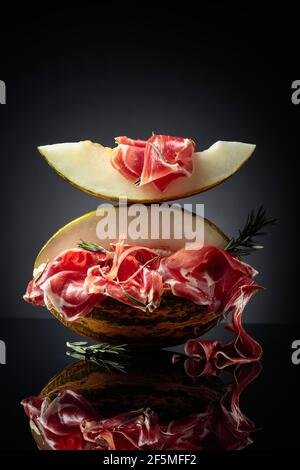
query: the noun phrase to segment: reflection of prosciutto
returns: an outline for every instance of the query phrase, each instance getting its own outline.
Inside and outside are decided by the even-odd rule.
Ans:
[[[257,377],[260,372],[260,363],[253,363],[247,365],[235,367],[232,371],[233,382],[227,385],[227,392],[219,402],[213,403],[208,405],[204,413],[191,415],[185,418],[170,422],[169,425],[163,428],[164,431],[157,447],[161,450],[240,450],[252,443],[250,435],[255,429],[255,424],[241,412],[239,404],[240,396],[244,389]],[[214,375],[215,371],[211,368],[211,374]]]
[[[218,401],[208,404],[202,413],[189,415],[172,421],[167,424],[160,424],[160,417],[150,408],[131,411],[109,418],[103,419],[98,409],[99,405],[95,406],[78,393],[71,390],[65,390],[59,393],[54,399],[35,397],[31,397],[22,401],[26,413],[33,422],[41,435],[45,444],[52,450],[141,450],[239,450],[251,444],[250,433],[255,431],[255,426],[241,411],[239,405],[239,398],[241,393],[258,374],[260,369],[259,364],[255,363],[237,367],[233,371],[233,381],[226,386],[228,392]]]
[[[195,149],[195,144],[191,139],[153,134],[147,141],[130,139],[125,136],[117,137],[115,140],[118,145],[114,150],[111,161],[112,165],[126,178],[140,186],[151,183],[160,191],[164,191],[170,183],[182,176],[190,176],[193,170],[192,156]]]

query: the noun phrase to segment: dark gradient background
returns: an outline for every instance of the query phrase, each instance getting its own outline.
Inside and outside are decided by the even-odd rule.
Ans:
[[[3,291],[0,317],[49,317],[45,310],[32,307],[22,301],[22,295],[31,276],[33,261],[42,244],[60,227],[74,218],[94,209],[102,201],[77,190],[58,177],[38,154],[37,145],[88,139],[112,146],[114,136],[125,134],[134,137],[145,138],[152,132],[189,136],[195,139],[199,149],[204,149],[217,140],[236,140],[258,144],[253,157],[234,177],[215,189],[184,201],[205,203],[205,215],[232,236],[243,223],[249,210],[264,204],[269,213],[278,218],[278,225],[271,229],[265,240],[265,249],[247,260],[260,271],[258,281],[268,289],[258,294],[247,308],[246,322],[299,322],[295,264],[297,252],[298,185],[299,123],[300,108],[291,104],[291,82],[299,77],[296,50],[296,16],[291,12],[273,11],[266,16],[254,8],[242,7],[229,12],[227,6],[213,5],[197,12],[187,8],[165,12],[151,3],[135,15],[126,15],[116,7],[114,14],[103,7],[97,9],[87,2],[79,7],[48,7],[26,15],[20,8],[7,14],[4,21],[9,27],[1,31],[1,52],[0,78],[7,84],[7,104],[0,107],[0,128],[1,182],[2,256],[1,283]]]

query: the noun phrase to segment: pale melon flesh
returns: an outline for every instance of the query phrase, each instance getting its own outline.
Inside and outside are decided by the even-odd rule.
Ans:
[[[70,183],[81,190],[105,199],[116,200],[123,196],[127,197],[129,202],[146,202],[174,200],[205,191],[223,182],[235,173],[250,157],[255,149],[255,145],[246,143],[218,141],[205,151],[193,153],[193,172],[191,176],[180,178],[170,184],[165,191],[161,192],[150,183],[141,187],[137,187],[120,174],[112,165],[110,161],[113,149],[90,141],[83,141],[75,143],[64,143],[37,147],[39,152],[43,155],[48,163],[56,172]]]
[[[120,208],[111,206],[110,208],[103,209],[86,214],[72,221],[56,232],[43,247],[37,256],[34,267],[38,267],[42,263],[52,260],[64,250],[76,247],[81,238],[85,241],[99,244],[106,249],[110,247],[110,243],[114,243],[118,241],[118,216]],[[153,239],[145,238],[133,239],[129,237],[124,239],[125,243],[159,249],[164,249],[172,252],[184,247],[188,240],[183,237],[182,239],[174,239],[173,227],[171,224],[170,239]],[[228,243],[229,239],[218,227],[208,220],[204,219],[197,215],[193,214],[194,222],[196,217],[201,219],[204,223],[204,227],[203,232],[204,236],[203,243],[213,245],[224,249]],[[99,239],[97,233],[97,225],[104,210],[106,211],[111,210],[116,214],[117,237],[110,239]],[[151,206],[143,206],[146,211],[150,228],[151,218]],[[165,206],[161,208],[162,212],[168,213],[175,210],[170,207]],[[128,216],[129,223],[134,217]],[[182,211],[178,207],[177,211]],[[126,210],[132,210],[127,208]]]

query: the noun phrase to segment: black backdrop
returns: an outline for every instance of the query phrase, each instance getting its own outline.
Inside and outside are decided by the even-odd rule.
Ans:
[[[2,251],[1,285],[3,290],[0,317],[47,316],[43,310],[34,309],[22,301],[21,297],[31,274],[33,260],[39,248],[54,231],[69,220],[95,208],[100,201],[69,186],[52,171],[38,155],[36,145],[90,139],[110,146],[115,135],[125,134],[142,138],[154,132],[193,136],[202,150],[218,139],[254,142],[258,145],[255,155],[239,173],[218,188],[185,202],[204,202],[207,216],[231,235],[241,225],[249,210],[264,204],[270,213],[278,218],[278,223],[265,240],[266,249],[248,259],[260,272],[259,280],[268,290],[256,297],[247,310],[247,321],[270,322],[299,322],[296,293],[297,221],[298,172],[296,168],[299,152],[298,136],[300,107],[291,103],[291,84],[299,75],[296,35],[297,31],[297,15],[292,6],[285,11],[269,8],[266,14],[256,7],[211,4],[205,8],[199,3],[197,11],[186,3],[164,9],[152,2],[139,7],[127,4],[123,11],[116,3],[109,8],[86,2],[80,5],[35,7],[34,12],[19,6],[1,12],[1,51],[0,78],[7,84],[7,104],[0,107],[0,123]]]

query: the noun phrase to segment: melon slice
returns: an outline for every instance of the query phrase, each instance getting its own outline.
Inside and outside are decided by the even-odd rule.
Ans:
[[[39,253],[36,259],[34,267],[38,267],[40,264],[53,259],[63,251],[70,248],[76,247],[78,242],[82,239],[88,242],[97,243],[107,249],[111,243],[117,242],[119,238],[119,216],[120,208],[115,206],[108,207],[91,212],[80,217],[70,222],[55,233],[44,246]],[[135,239],[128,237],[124,239],[126,243],[153,248],[163,249],[169,251],[176,251],[184,247],[187,239],[174,239],[174,227],[171,223],[170,234],[170,239],[166,240],[145,238]],[[213,245],[224,249],[228,243],[229,239],[218,227],[207,219],[202,219],[204,223],[204,238],[203,243]],[[107,216],[107,211],[112,211],[116,216],[116,238],[104,239],[99,240],[96,232],[97,226],[101,216]],[[173,211],[172,206],[163,205],[160,208],[162,215],[166,215]],[[151,227],[151,206],[143,206],[147,213],[149,232]],[[196,218],[201,219],[200,215],[193,214],[194,224]],[[128,225],[135,217],[128,215]],[[176,210],[182,213],[182,209],[178,208]],[[132,206],[125,209],[126,210],[131,210]]]
[[[99,342],[107,342],[111,344],[126,344],[131,348],[163,347],[183,343],[188,339],[197,337],[210,329],[221,320],[221,315],[210,310],[205,306],[198,305],[186,299],[174,296],[169,289],[165,289],[160,306],[153,312],[145,312],[119,302],[109,297],[93,310],[91,314],[74,322],[66,322],[55,309],[51,309],[52,314],[69,329],[79,334],[93,339]],[[41,250],[35,262],[35,268],[53,258],[65,249],[75,247],[80,238],[86,241],[98,243],[107,248],[110,242],[117,240],[99,240],[96,234],[96,228],[99,218],[95,212],[91,212],[71,222],[54,234]],[[223,248],[227,245],[228,239],[221,230],[208,220],[204,219],[204,243],[213,245]],[[126,242],[156,248],[162,248],[174,251],[179,249],[185,245],[186,239],[153,240],[149,239],[135,240],[127,238]],[[150,217],[151,206],[144,206],[148,212],[148,217]],[[164,211],[171,210],[164,206]],[[120,210],[117,206],[116,211]]]
[[[112,200],[116,200],[125,195],[129,202],[146,202],[174,200],[203,192],[223,182],[236,172],[250,157],[255,149],[255,145],[237,142],[218,141],[205,151],[193,153],[193,174],[189,177],[183,177],[171,183],[165,191],[161,192],[150,183],[141,187],[137,187],[125,178],[111,166],[110,159],[113,149],[87,140],[75,143],[63,143],[38,147],[39,152],[43,155],[50,166],[61,176],[74,186],[81,190],[101,198]]]

